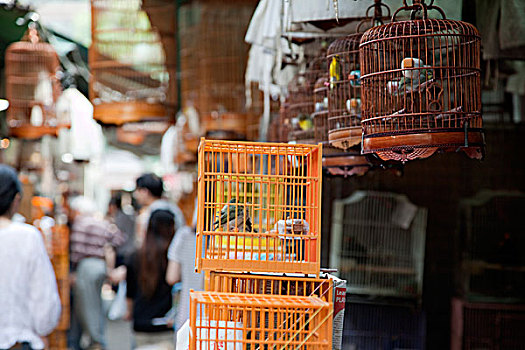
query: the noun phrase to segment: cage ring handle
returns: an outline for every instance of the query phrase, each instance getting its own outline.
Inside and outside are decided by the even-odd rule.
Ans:
[[[430,0],[430,2],[427,6],[424,1],[426,0],[414,0],[412,5],[407,5],[407,0],[403,0],[404,5],[395,11],[391,18],[391,22],[395,22],[397,14],[402,11],[411,11],[410,20],[414,20],[417,12],[423,10],[423,19],[428,19],[428,10],[434,10],[438,11],[441,15],[442,19],[446,19],[446,15],[443,10],[439,6],[433,6],[434,0]]]
[[[356,32],[359,33],[360,31],[361,26],[369,20],[370,20],[371,26],[375,26],[375,21],[377,21],[382,25],[384,24],[383,20],[384,16],[379,16],[378,13],[380,11],[381,7],[385,7],[387,10],[387,15],[384,17],[388,17],[387,18],[391,16],[391,11],[389,6],[381,2],[381,0],[375,0],[375,4],[369,6],[366,11],[365,15],[365,19],[361,20],[357,27]],[[371,9],[376,9],[376,12],[373,17],[369,15],[369,13]]]

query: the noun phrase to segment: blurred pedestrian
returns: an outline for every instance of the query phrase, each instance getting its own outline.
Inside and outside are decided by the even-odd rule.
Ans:
[[[90,337],[91,344],[87,349],[94,350],[105,349],[105,316],[102,303],[101,293],[102,285],[115,266],[116,254],[116,248],[124,242],[124,236],[117,226],[97,216],[96,205],[86,197],[80,196],[73,199],[71,203],[71,208],[75,213],[70,237],[71,245],[71,261],[74,272],[73,295],[73,304],[75,316],[78,320],[83,331]]]
[[[121,246],[117,248],[117,260],[116,265],[118,266],[123,265],[128,258],[135,250],[135,218],[133,213],[127,214],[122,207],[122,195],[120,192],[113,195],[110,200],[108,207],[108,217],[110,221],[114,223],[117,227],[124,235],[125,241]]]
[[[58,323],[61,309],[59,296],[54,272],[45,248],[42,236],[39,231],[32,226],[23,223],[13,222],[11,218],[18,208],[21,196],[21,186],[14,169],[6,165],[0,164],[0,349],[44,349],[44,343],[42,338],[51,332]]]
[[[172,307],[171,288],[165,281],[167,265],[167,251],[174,234],[174,214],[168,210],[156,210],[151,213],[144,242],[136,254],[133,254],[127,267],[127,275],[128,319],[133,319],[133,326],[135,342],[137,348],[144,346],[156,346],[153,348],[170,350],[174,348],[172,323],[163,318]]]
[[[164,190],[163,180],[155,174],[148,173],[140,176],[136,181],[136,188],[134,195],[139,205],[142,206],[141,212],[137,219],[136,232],[137,243],[139,247],[143,241],[151,212],[158,209],[168,210],[172,212],[174,216],[174,224],[175,232],[181,227],[185,225],[184,215],[178,206],[162,198]]]
[[[166,276],[166,280],[168,284],[173,285],[181,280],[182,284],[178,308],[175,321],[175,329],[179,329],[189,317],[190,302],[189,289],[198,290],[203,290],[204,278],[203,273],[195,273],[196,239],[196,210],[195,208],[193,219],[192,227],[185,226],[178,230],[169,247],[168,252],[168,264]]]

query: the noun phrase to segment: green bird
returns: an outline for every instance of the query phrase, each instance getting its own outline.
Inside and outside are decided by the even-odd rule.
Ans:
[[[248,212],[245,210],[245,206],[240,204],[236,205],[237,201],[236,198],[233,198],[221,209],[220,216],[214,223],[215,229],[221,226],[224,231],[233,231],[236,229],[241,232],[252,232],[252,228],[253,230],[251,219]]]

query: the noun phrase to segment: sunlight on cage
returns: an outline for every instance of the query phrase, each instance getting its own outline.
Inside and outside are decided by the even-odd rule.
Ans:
[[[208,285],[206,290],[221,292],[249,294],[284,295],[295,296],[316,296],[327,302],[332,302],[333,298],[333,281],[330,279],[299,277],[294,277],[283,275],[273,275],[247,274],[220,272],[211,271],[209,278]]]
[[[355,294],[378,295],[417,298],[421,297],[422,292],[424,257],[426,225],[426,210],[409,202],[406,197],[389,193],[357,191],[350,198],[334,201],[332,239],[331,266],[338,267],[340,277],[348,281],[348,291]]]
[[[264,272],[290,272],[319,274],[320,255],[321,153],[321,146],[223,141],[202,140],[199,149],[199,187],[196,266],[198,270],[218,270]]]
[[[328,48],[327,58],[330,66],[330,78],[328,96],[329,122],[329,141],[332,146],[343,149],[347,149],[360,143],[361,141],[361,87],[359,61],[359,42],[363,33],[357,33],[346,37],[335,40]]]
[[[190,294],[191,303],[190,308],[190,350],[223,348],[232,350],[253,349],[283,350],[288,349],[331,349],[332,343],[332,313],[331,304],[316,297],[307,297],[241,294],[212,292],[192,292]]]
[[[119,124],[147,119],[166,117],[166,110],[163,104],[166,99],[169,89],[169,72],[170,65],[166,60],[166,56],[160,35],[152,26],[147,14],[141,8],[142,2],[138,0],[92,0],[92,45],[89,51],[89,62],[92,73],[92,78],[90,82],[90,98],[94,105],[94,118],[103,122],[113,124]]]
[[[70,120],[58,120],[56,113],[55,104],[61,93],[61,87],[57,76],[60,66],[57,54],[51,45],[41,41],[38,32],[33,23],[22,41],[13,43],[7,47],[5,55],[6,95],[10,105],[7,111],[7,123],[10,129],[10,134],[17,137],[26,138],[37,138],[47,134],[56,135],[58,127],[69,126]]]
[[[480,49],[481,42],[479,34],[475,27],[467,23],[445,19],[444,13],[437,7],[420,0],[413,0],[413,5],[408,7],[405,0],[404,5],[392,16],[392,23],[372,28],[363,34],[360,47],[362,98],[363,153],[375,153],[384,160],[404,161],[429,157],[437,151],[453,151],[462,150],[471,158],[482,158],[484,144],[481,118]],[[423,19],[396,22],[395,17],[402,10],[423,10]],[[427,10],[437,9],[444,19],[428,19]]]

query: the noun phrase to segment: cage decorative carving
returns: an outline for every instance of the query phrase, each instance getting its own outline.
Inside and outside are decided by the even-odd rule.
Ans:
[[[44,135],[56,135],[59,127],[69,126],[70,120],[59,120],[56,115],[55,104],[61,92],[61,87],[57,75],[60,68],[58,57],[51,45],[41,41],[35,23],[31,23],[29,28],[23,40],[12,44],[6,49],[5,60],[6,88],[6,97],[9,101],[10,105],[7,111],[7,122],[12,136],[23,138],[38,138]]]
[[[309,297],[270,295],[260,295],[212,292],[200,292],[190,291],[190,350],[203,349],[265,349],[271,347],[278,349],[296,349],[313,350],[332,349],[332,317],[333,313],[332,304],[317,297]]]
[[[329,132],[328,132],[330,144],[335,147],[346,150],[353,146],[358,145],[361,141],[361,87],[359,61],[359,44],[362,34],[361,32],[336,40],[329,46],[327,56],[330,67],[329,100]]]
[[[413,0],[410,6],[403,0],[404,5],[393,14],[391,23],[372,28],[363,34],[360,46],[362,100],[363,154],[376,153],[381,159],[403,161],[428,157],[438,151],[450,151],[463,150],[470,158],[482,159],[484,146],[481,111],[480,66],[480,36],[475,27],[467,23],[446,19],[442,10],[434,5],[432,0],[428,6],[424,0]],[[396,22],[396,15],[403,10],[412,11],[411,20]],[[444,19],[428,19],[427,10],[437,10]],[[415,19],[418,11],[422,12],[422,19]]]
[[[415,206],[404,196],[380,192],[366,192],[358,191],[347,199],[335,201],[333,213],[331,265],[338,268],[341,278],[348,280],[347,290],[354,294],[400,297],[418,300],[422,294],[423,273],[426,227],[426,209]]]
[[[321,145],[291,145],[279,143],[216,141],[202,139],[199,148],[198,212],[196,270],[208,270],[238,272],[286,272],[319,274],[320,262],[321,175]]]
[[[90,84],[90,97],[94,107],[94,118],[104,123],[120,125],[129,122],[136,122],[151,119],[168,118],[168,113],[164,103],[173,104],[173,88],[169,87],[170,81],[169,72],[173,72],[174,62],[167,61],[165,49],[160,34],[151,24],[146,12],[142,10],[142,0],[91,0],[92,20],[92,44],[89,51],[89,62],[92,73]]]

